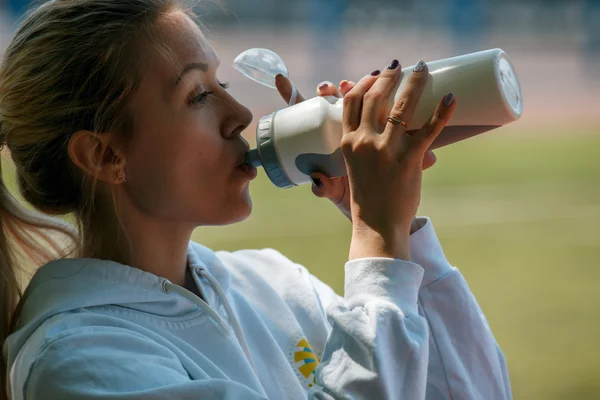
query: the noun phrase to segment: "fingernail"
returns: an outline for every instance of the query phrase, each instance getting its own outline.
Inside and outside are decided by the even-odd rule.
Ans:
[[[328,86],[328,82],[323,82],[319,84],[318,89],[323,89],[327,87]]]
[[[322,182],[319,178],[311,177],[312,185],[318,188],[322,187]]]
[[[378,76],[381,72],[380,70],[376,70],[374,71],[369,75],[374,76]]]
[[[397,68],[399,65],[399,61],[397,59],[393,59],[389,64],[387,68],[392,70]]]
[[[346,80],[344,80],[340,82],[340,87],[342,87],[348,84],[349,82]]]
[[[414,66],[413,71],[416,72],[421,72],[425,69],[426,63],[423,61],[421,60]]]
[[[446,95],[446,96],[443,103],[446,107],[448,107],[452,104],[454,100],[454,96],[451,92]]]
[[[277,74],[275,77],[276,80],[281,78],[282,77],[284,76],[281,74]]]

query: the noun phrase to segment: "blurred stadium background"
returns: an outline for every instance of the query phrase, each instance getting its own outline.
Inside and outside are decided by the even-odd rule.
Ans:
[[[461,269],[477,297],[508,360],[515,399],[600,399],[600,384],[600,154],[600,0],[368,0],[221,0],[222,7],[212,2],[192,3],[207,25],[222,62],[219,79],[230,82],[232,94],[252,109],[256,119],[284,105],[275,92],[244,78],[230,67],[234,56],[251,47],[264,47],[278,52],[287,64],[292,78],[306,96],[314,96],[314,89],[321,80],[356,79],[398,57],[406,67],[422,59],[428,61],[495,47],[505,49],[515,65],[523,88],[524,112],[522,119],[511,125],[437,151],[438,164],[425,174],[423,200],[419,214],[431,216],[449,260]],[[227,227],[197,229],[194,239],[216,249],[273,247],[305,266],[341,294],[343,290],[343,265],[347,258],[351,224],[329,203],[312,197],[309,187],[276,190],[262,172],[252,186],[254,213],[246,222]],[[28,3],[22,0],[0,0],[0,54],[9,39],[16,19]],[[254,126],[244,134],[253,143]],[[6,177],[10,180],[11,168],[4,168]]]

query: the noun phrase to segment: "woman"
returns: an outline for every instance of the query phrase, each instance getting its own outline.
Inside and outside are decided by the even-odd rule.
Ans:
[[[239,135],[249,124],[253,115],[230,95],[217,77],[218,58],[195,22],[176,0],[56,0],[43,4],[24,20],[7,50],[0,71],[0,132],[16,164],[20,193],[40,214],[22,210],[2,185],[2,251],[3,335],[7,393],[13,399],[501,399],[511,397],[504,359],[479,308],[460,273],[446,261],[428,218],[414,218],[419,203],[422,169],[434,163],[427,149],[457,106],[451,94],[443,98],[429,122],[414,136],[406,135],[402,122],[409,122],[427,78],[427,66],[421,62],[388,119],[382,112],[401,71],[396,59],[382,72],[374,71],[355,84],[346,82],[340,88],[345,97],[343,148],[349,179],[330,180],[322,176],[316,194],[331,198],[354,224],[342,298],[299,266],[272,249],[216,253],[190,240],[193,229],[201,225],[224,225],[244,220],[252,210],[248,187],[257,172],[241,162],[248,145]],[[14,243],[36,261],[50,260],[37,271],[15,310],[18,297]],[[73,240],[72,258],[54,254],[62,247],[52,230]],[[45,215],[75,214],[80,233]],[[280,76],[277,86],[288,97],[290,82]],[[332,94],[335,88],[325,84],[320,94]]]

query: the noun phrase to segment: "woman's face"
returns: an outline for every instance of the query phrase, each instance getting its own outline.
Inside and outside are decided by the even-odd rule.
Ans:
[[[217,77],[218,58],[195,23],[182,12],[174,12],[164,17],[160,24],[161,38],[174,53],[175,63],[183,66],[175,71],[168,63],[161,61],[147,62],[140,86],[131,105],[134,130],[132,139],[125,152],[125,168],[128,194],[137,209],[150,216],[175,222],[189,223],[195,225],[219,225],[237,222],[246,218],[252,210],[248,184],[256,175],[256,169],[239,168],[249,144],[239,135],[252,121],[252,113],[228,94]]]

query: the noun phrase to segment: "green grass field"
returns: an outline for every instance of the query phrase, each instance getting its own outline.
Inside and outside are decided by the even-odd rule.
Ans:
[[[508,360],[515,399],[600,399],[600,304],[600,200],[600,138],[593,135],[503,135],[499,133],[485,135],[437,151],[438,164],[425,174],[423,199],[419,214],[431,217],[449,260],[461,269],[478,299]],[[347,258],[350,236],[350,224],[330,203],[313,197],[308,186],[284,190],[275,188],[262,172],[252,186],[254,209],[252,216],[242,223],[222,228],[202,228],[195,231],[194,239],[215,249],[227,249],[273,247],[306,267],[341,294],[343,287],[343,266]]]
[[[485,135],[436,151],[439,163],[425,174],[423,201],[419,214],[431,217],[449,260],[462,271],[479,301],[508,360],[515,399],[599,399],[600,393],[600,261],[600,138],[593,135],[504,136],[500,133]],[[308,186],[283,190],[274,187],[262,173],[252,187],[254,212],[246,222],[223,228],[201,228],[193,238],[216,249],[228,249],[273,247],[306,267],[341,294],[343,290],[343,267],[349,247],[350,224],[330,203],[313,197]]]

